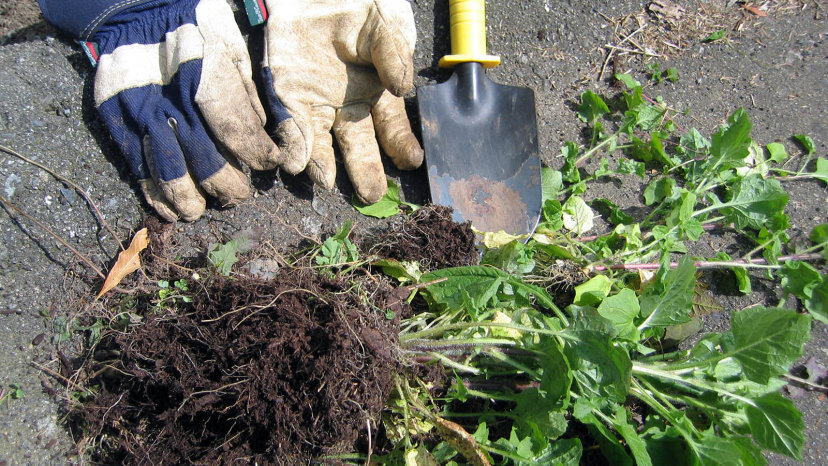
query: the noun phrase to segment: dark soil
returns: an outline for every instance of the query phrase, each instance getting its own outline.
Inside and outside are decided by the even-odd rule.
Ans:
[[[381,282],[366,290],[373,298],[371,304],[362,302],[345,279],[326,278],[309,269],[283,271],[273,282],[217,278],[187,306],[146,315],[145,322],[129,332],[107,335],[96,348],[92,372],[104,371],[88,380],[87,386],[100,386],[100,396],[76,410],[73,418],[100,443],[97,459],[109,464],[180,463],[228,464],[240,459],[248,462],[298,464],[320,455],[348,450],[369,421],[375,424],[391,388],[399,321],[385,318],[384,304],[405,305],[394,299],[393,289]]]
[[[459,224],[452,220],[452,209],[442,206],[428,206],[413,213],[402,223],[375,237],[367,238],[363,243],[363,248],[381,257],[403,261],[417,261],[425,269],[435,270],[440,268],[464,266],[476,264],[479,259],[475,246],[475,237],[469,221]]]
[[[243,276],[231,278],[218,276],[195,283],[189,278],[191,303],[178,298],[161,302],[153,295],[112,299],[107,305],[143,316],[143,323],[104,336],[77,377],[86,387],[99,387],[99,395],[75,408],[70,417],[80,447],[93,446],[94,459],[108,464],[179,463],[228,464],[240,461],[264,464],[300,464],[332,454],[353,451],[365,443],[369,424],[378,432],[379,416],[393,387],[393,376],[402,370],[398,339],[400,317],[409,314],[406,288],[395,289],[383,279],[361,273],[341,277],[306,266],[283,266],[272,281]],[[379,237],[383,241],[410,234],[419,249],[377,249],[399,253],[395,258],[445,266],[467,264],[477,257],[470,225],[452,223],[450,210],[425,208]],[[169,255],[168,247],[177,243],[174,229],[149,219],[151,243],[144,261],[153,280],[170,277],[171,262],[158,259]],[[412,370],[426,374],[427,367]],[[441,377],[427,374],[434,381]]]

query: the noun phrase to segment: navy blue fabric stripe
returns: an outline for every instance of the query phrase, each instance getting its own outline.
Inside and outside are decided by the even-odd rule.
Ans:
[[[113,138],[121,149],[133,173],[140,179],[150,178],[150,173],[144,159],[150,159],[159,181],[170,181],[192,173],[197,182],[203,181],[225,166],[226,162],[207,130],[203,118],[194,101],[201,78],[202,60],[194,60],[182,64],[170,83],[163,86],[151,85],[125,90],[99,105],[99,111],[110,130]],[[144,153],[143,140],[147,136],[149,153]],[[175,123],[172,127],[170,119],[174,119]]]
[[[45,19],[59,30],[77,39],[86,41],[91,40],[102,25],[118,20],[123,14],[136,13],[161,6],[182,3],[196,3],[188,0],[37,0]]]

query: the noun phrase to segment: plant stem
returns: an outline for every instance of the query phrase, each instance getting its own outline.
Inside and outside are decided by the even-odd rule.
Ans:
[[[579,168],[591,157],[603,147],[611,143],[616,138],[618,133],[616,133],[611,136],[605,139],[599,144],[587,151],[580,157],[575,161],[575,167]]]
[[[707,390],[713,391],[755,407],[755,403],[750,399],[731,392],[721,387],[707,383],[697,379],[690,379],[669,371],[657,369],[653,367],[634,363],[632,370],[635,373],[646,376],[652,376],[664,379],[676,381],[688,385]],[[708,364],[711,361],[703,361]],[[715,357],[712,362],[716,362]],[[727,356],[720,359],[725,359]]]
[[[694,263],[697,269],[710,269],[732,267],[768,269],[780,269],[779,265],[769,265],[766,259],[752,259],[748,260],[722,261],[698,261]],[[661,267],[659,263],[644,263],[642,264],[614,264],[606,266],[600,265],[593,266],[592,270],[596,271],[619,270],[635,271],[638,270],[657,270]],[[822,258],[823,254],[813,253],[781,256],[776,259],[780,262],[783,262],[795,260],[804,261],[818,260]],[[670,267],[674,269],[678,267],[678,262],[671,262]]]
[[[562,332],[550,330],[533,328],[507,323],[485,322],[459,322],[461,323],[448,324],[404,335],[400,335],[400,342],[403,343],[415,339],[422,339],[439,335],[454,330],[461,330],[478,327],[489,328],[501,328],[560,337],[566,337]]]

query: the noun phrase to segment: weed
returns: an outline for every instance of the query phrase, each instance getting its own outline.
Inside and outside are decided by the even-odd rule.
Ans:
[[[25,393],[18,383],[11,383],[6,387],[0,388],[0,406],[5,402],[8,407],[12,399],[13,400],[22,399]]]

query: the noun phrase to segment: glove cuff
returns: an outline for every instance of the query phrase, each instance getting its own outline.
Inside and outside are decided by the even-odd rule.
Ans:
[[[37,0],[45,19],[56,28],[76,39],[88,42],[101,27],[126,12],[136,12],[178,2],[175,0]]]

